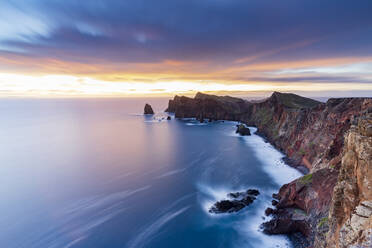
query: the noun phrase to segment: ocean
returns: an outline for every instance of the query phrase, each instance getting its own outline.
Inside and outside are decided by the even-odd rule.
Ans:
[[[256,247],[292,247],[286,236],[268,236],[262,233],[259,227],[262,222],[268,219],[263,212],[271,203],[271,196],[282,185],[302,175],[282,161],[283,155],[258,135],[241,137],[235,133],[235,122],[220,121],[202,124],[192,119],[166,121],[167,115],[163,112],[167,105],[168,98],[38,99],[5,98],[0,100],[0,192],[0,247],[9,248],[161,248],[168,247],[173,248]],[[229,192],[243,191],[257,188],[261,193],[253,204],[236,213],[228,214],[212,214],[207,211],[214,202],[224,199]],[[142,115],[145,103],[151,103],[156,113],[153,117]],[[251,127],[253,133],[257,130]]]

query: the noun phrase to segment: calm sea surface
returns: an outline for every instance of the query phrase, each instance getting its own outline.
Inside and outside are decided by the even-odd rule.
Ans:
[[[235,135],[235,122],[219,122],[200,124],[192,120],[162,120],[168,99],[127,99],[4,99],[0,100],[0,247],[9,248],[81,248],[200,247],[205,248],[224,247],[291,247],[287,239],[281,236],[265,236],[258,228],[263,219],[265,207],[270,204],[272,193],[278,190],[280,185],[301,175],[281,162],[282,155],[257,135],[242,137]],[[256,187],[262,193],[253,204],[238,213],[225,215],[211,215],[207,210],[215,201],[225,198],[228,192],[243,190]],[[141,115],[146,102],[151,103],[156,112],[155,118]]]

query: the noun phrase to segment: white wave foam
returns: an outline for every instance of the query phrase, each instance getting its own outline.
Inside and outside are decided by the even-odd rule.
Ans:
[[[159,123],[168,122],[168,120],[164,119],[155,119],[151,120],[146,120],[143,122],[148,123]]]
[[[150,188],[150,184],[141,188],[112,193],[108,195],[103,194],[85,198],[78,201],[58,211],[55,215],[57,226],[52,227],[41,236],[36,247],[46,247],[46,244],[51,244],[47,247],[73,247],[77,243],[88,237],[95,228],[110,220],[127,209],[128,208],[123,207],[123,200],[137,193]],[[70,243],[64,241],[66,240],[57,239],[55,235],[64,235],[71,238]]]
[[[266,208],[271,206],[271,194],[277,192],[282,184],[287,183],[303,175],[299,171],[287,165],[283,162],[284,154],[277,150],[270,144],[265,142],[263,138],[255,134],[257,128],[249,127],[252,134],[251,136],[241,136],[232,129],[229,135],[244,139],[246,143],[263,165],[263,169],[272,179],[277,185],[277,187],[260,189],[261,194],[254,203],[257,206],[250,208],[250,212],[238,212],[242,217],[239,223],[231,222],[231,228],[236,228],[241,235],[241,240],[237,241],[237,247],[252,246],[256,247],[279,248],[285,248],[292,247],[287,237],[282,235],[277,235],[269,236],[264,234],[260,228],[261,223],[271,218],[265,216],[264,212]],[[245,184],[243,189],[235,189],[225,186],[214,187],[202,184],[197,184],[198,188],[202,195],[200,202],[203,209],[210,217],[229,218],[230,214],[215,215],[208,212],[210,208],[215,202],[227,198],[227,194],[234,191],[243,191],[250,187]],[[229,124],[237,124],[234,122],[229,122]],[[251,238],[253,234],[254,239]]]
[[[252,134],[251,136],[240,136],[239,134],[231,133],[232,136],[236,136],[244,139],[247,145],[253,150],[255,155],[263,164],[263,168],[267,174],[269,174],[272,178],[278,185],[282,185],[290,182],[297,178],[298,178],[304,175],[294,168],[284,163],[283,159],[285,155],[276,149],[269,143],[265,142],[265,140],[260,136],[255,134],[257,128],[253,127],[249,127]]]
[[[73,246],[86,238],[86,236],[82,236],[82,237],[77,238],[66,245],[64,248],[69,248],[73,247]]]
[[[267,235],[263,233],[260,227],[263,221],[268,221],[270,218],[265,217],[263,210],[272,205],[267,202],[264,202],[255,208],[256,210],[253,216],[250,216],[243,219],[241,223],[238,224],[239,227],[238,232],[242,233],[241,237],[246,237],[254,235],[256,239],[254,240],[250,239],[246,241],[246,242],[255,247],[276,248],[287,248],[292,247],[287,237],[283,235]],[[242,243],[246,243],[245,242],[244,238],[243,238]]]
[[[182,168],[184,169],[177,169],[169,171],[161,175],[157,176],[157,178],[161,178],[169,176],[180,173],[184,172],[186,169],[187,168]]]
[[[209,213],[209,209],[218,201],[225,200],[223,199],[228,199],[227,195],[232,192],[241,192],[246,190],[246,188],[234,189],[227,186],[212,187],[207,185],[201,184],[197,184],[197,186],[199,190],[203,195],[202,199],[200,199],[202,208],[205,212],[206,213],[213,217],[224,216],[226,215],[224,214],[220,214],[218,215]],[[230,214],[225,214],[228,215]]]
[[[191,206],[187,206],[177,211],[169,213],[167,213],[163,215],[154,222],[151,224],[135,237],[133,240],[129,241],[127,246],[125,247],[132,248],[137,248],[144,247],[153,237],[160,229],[170,221],[187,210]]]
[[[108,195],[99,195],[82,199],[73,204],[66,208],[62,211],[62,215],[70,214],[76,212],[82,212],[89,209],[99,209],[105,206],[106,205],[110,205],[115,202],[122,200],[134,194],[147,189],[150,188],[150,184],[146,186],[132,190],[127,190],[119,192],[112,193]]]
[[[206,123],[193,123],[187,122],[186,125],[189,126],[204,126],[208,124]]]
[[[105,185],[110,184],[117,181],[121,180],[134,174],[136,173],[132,172],[126,172],[128,173],[124,173],[114,177],[111,179],[105,182],[102,183]]]
[[[280,235],[273,235],[269,236],[264,234],[260,229],[260,226],[264,220],[267,221],[271,218],[265,217],[264,212],[266,208],[271,206],[271,194],[277,192],[280,186],[290,182],[297,178],[302,176],[302,173],[284,163],[283,159],[285,155],[276,149],[270,144],[266,142],[263,138],[255,134],[258,128],[249,127],[252,134],[251,136],[240,136],[235,133],[231,135],[242,137],[248,146],[253,150],[255,155],[263,164],[263,170],[278,184],[278,188],[267,190],[263,192],[266,196],[264,201],[260,201],[260,206],[256,208],[256,212],[253,217],[245,218],[240,226],[239,231],[243,233],[243,236],[254,233],[258,240],[255,246],[259,247],[278,248],[292,247],[286,236]]]

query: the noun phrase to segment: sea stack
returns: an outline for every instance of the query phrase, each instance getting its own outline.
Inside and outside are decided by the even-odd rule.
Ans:
[[[150,105],[146,103],[144,109],[144,114],[149,114],[153,115],[154,113],[153,109],[152,109],[151,105]]]

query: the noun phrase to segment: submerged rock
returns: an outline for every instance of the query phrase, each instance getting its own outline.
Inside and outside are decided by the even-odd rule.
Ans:
[[[154,114],[154,112],[151,106],[152,105],[150,105],[146,103],[144,109],[144,114]]]
[[[236,133],[238,133],[243,136],[250,135],[251,135],[250,130],[250,129],[243,124],[239,124],[238,126],[237,124],[237,128]]]
[[[259,194],[259,191],[255,189],[250,189],[245,192],[238,192],[230,193],[226,196],[231,199],[227,200],[222,200],[215,203],[209,210],[210,213],[216,213],[214,214],[225,213],[230,213],[240,211],[240,210],[254,202],[254,201]]]

